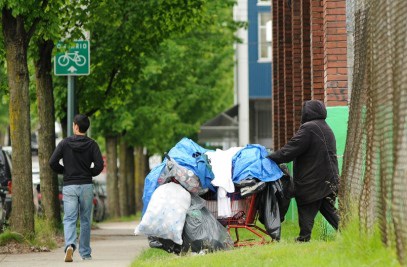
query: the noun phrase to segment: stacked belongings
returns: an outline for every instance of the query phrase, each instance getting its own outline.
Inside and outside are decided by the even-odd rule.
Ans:
[[[188,138],[184,138],[171,149],[161,164],[153,169],[146,177],[143,198],[143,218],[135,230],[135,234],[144,234],[149,236],[150,246],[163,249],[177,254],[189,251],[196,253],[200,253],[233,248],[233,243],[226,229],[218,220],[229,217],[238,216],[232,213],[229,195],[239,189],[241,196],[245,197],[258,192],[257,207],[260,211],[259,218],[272,238],[276,240],[280,239],[280,219],[276,196],[281,190],[279,179],[283,174],[278,166],[272,161],[267,158],[267,151],[263,146],[253,145],[231,148],[225,151],[217,149],[216,151],[206,150]],[[216,218],[205,206],[205,201],[199,196],[209,191],[217,193],[217,199]]]
[[[163,249],[178,254],[182,251],[185,252],[190,250],[195,253],[209,252],[222,249],[229,249],[233,247],[233,243],[227,231],[203,205],[204,201],[198,196],[210,190],[216,191],[210,182],[214,177],[205,154],[206,150],[187,138],[183,138],[166,156],[162,164],[153,169],[146,177],[143,198],[143,215],[140,223],[135,230],[135,234],[143,234],[149,236],[150,246]]]

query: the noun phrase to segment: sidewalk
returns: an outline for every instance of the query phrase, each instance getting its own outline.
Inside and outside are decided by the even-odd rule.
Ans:
[[[68,267],[78,266],[119,267],[128,267],[135,258],[144,249],[148,248],[148,242],[146,237],[142,236],[134,236],[133,233],[137,222],[117,222],[113,223],[98,223],[99,229],[91,231],[92,261],[83,261],[75,250],[73,263],[64,263],[64,249],[63,247],[47,252],[43,252],[23,254],[0,254],[0,267],[43,267],[48,266],[57,267],[61,266]]]

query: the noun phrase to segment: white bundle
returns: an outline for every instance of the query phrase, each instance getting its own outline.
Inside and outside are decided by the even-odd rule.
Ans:
[[[191,195],[181,185],[174,183],[168,183],[158,187],[153,193],[146,211],[139,225],[135,228],[134,235],[142,234],[171,240],[176,243],[182,245],[182,233],[185,221],[187,211],[191,204]]]

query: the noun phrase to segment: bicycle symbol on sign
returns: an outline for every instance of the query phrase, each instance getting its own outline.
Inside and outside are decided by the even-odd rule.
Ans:
[[[68,53],[68,52],[58,58],[58,64],[61,66],[66,66],[68,65],[70,61],[72,61],[78,66],[84,66],[86,63],[86,58],[82,55],[78,55],[79,51],[74,51],[76,52]]]

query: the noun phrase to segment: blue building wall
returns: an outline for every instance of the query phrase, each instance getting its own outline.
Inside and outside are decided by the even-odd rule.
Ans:
[[[271,6],[267,6],[257,5],[257,0],[248,0],[248,18],[249,22],[248,33],[248,38],[249,46],[248,44],[249,70],[249,99],[267,98],[271,98],[272,92],[272,66],[271,62],[258,62],[258,17],[258,12],[271,12]]]

